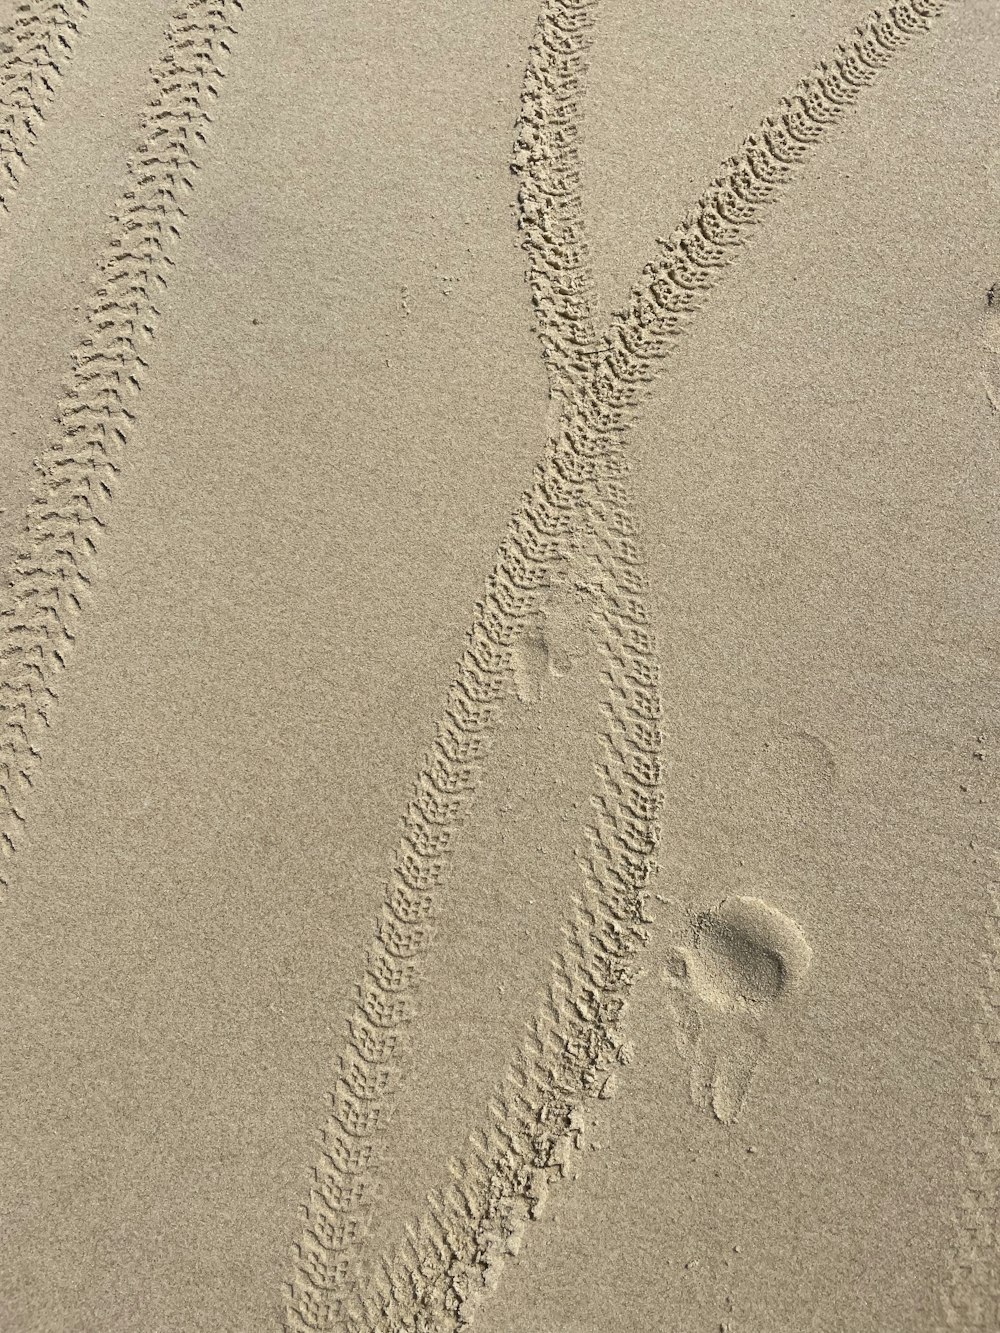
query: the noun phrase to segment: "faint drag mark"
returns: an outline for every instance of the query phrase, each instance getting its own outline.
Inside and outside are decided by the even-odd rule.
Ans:
[[[913,0],[872,15],[803,80],[730,159],[636,280],[627,306],[598,331],[579,179],[580,103],[596,0],[545,0],[529,51],[513,167],[519,179],[518,210],[534,312],[557,421],[521,507],[511,520],[479,604],[441,721],[402,823],[398,852],[347,1032],[286,1300],[285,1329],[444,1332],[467,1327],[579,1144],[587,1098],[608,1093],[630,1054],[619,1027],[646,932],[646,910],[660,815],[661,699],[645,572],[624,445],[637,408],[679,335],[812,149],[905,42],[945,9],[945,0]],[[365,1253],[379,1163],[400,1083],[419,982],[448,886],[450,859],[511,696],[523,691],[524,660],[539,656],[534,630],[556,585],[571,588],[586,608],[600,653],[605,725],[589,824],[580,850],[581,888],[553,966],[551,986],[479,1129],[399,1252],[374,1259]],[[752,989],[769,976],[778,990],[731,995],[733,1006],[776,1002],[808,953],[792,923],[781,950],[762,946],[743,980]],[[722,958],[737,917],[760,914],[750,900],[735,900],[698,928],[694,945]]]
[[[1000,412],[1000,283],[994,283],[986,295],[986,304],[982,335],[983,357],[983,378],[987,399],[994,413]]]
[[[76,630],[76,624],[94,583],[96,560],[122,463],[136,424],[137,399],[148,365],[146,358],[159,318],[156,300],[167,286],[174,262],[169,252],[182,232],[185,198],[193,189],[199,151],[212,118],[206,107],[215,100],[236,18],[243,8],[240,0],[190,0],[175,9],[168,23],[163,51],[153,71],[153,86],[99,267],[98,282],[64,388],[51,438],[35,461],[33,494],[22,523],[0,622],[0,889],[9,886],[9,862],[22,838],[26,802]]]
[[[31,149],[37,141],[47,108],[55,97],[57,85],[72,55],[82,26],[89,12],[89,0],[29,0],[17,6],[13,19],[0,30],[0,213],[9,211],[11,198],[23,176]]]

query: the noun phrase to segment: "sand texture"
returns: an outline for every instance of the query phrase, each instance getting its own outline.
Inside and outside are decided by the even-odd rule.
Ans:
[[[1000,12],[993,0],[910,0],[867,14],[846,1],[439,0],[393,7],[331,0],[0,0],[0,1070],[0,1333],[1000,1333],[1000,521]]]

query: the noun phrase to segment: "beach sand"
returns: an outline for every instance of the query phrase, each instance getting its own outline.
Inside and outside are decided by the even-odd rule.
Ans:
[[[403,1333],[927,1333],[1000,1330],[1000,837],[998,84],[1000,14],[990,0],[910,0],[873,17],[846,1],[481,0],[381,7],[344,0],[0,0],[0,941],[0,1330],[4,1333]]]

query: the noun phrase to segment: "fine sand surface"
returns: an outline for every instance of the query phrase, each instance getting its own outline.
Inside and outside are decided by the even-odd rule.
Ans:
[[[992,0],[910,0],[873,15],[844,0],[451,0],[385,5],[348,0],[0,0],[0,1333],[924,1333],[1000,1331],[1000,244],[1000,11]]]

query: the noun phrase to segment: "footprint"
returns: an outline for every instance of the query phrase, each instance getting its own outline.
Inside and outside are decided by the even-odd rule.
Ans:
[[[511,659],[514,693],[521,704],[537,704],[543,699],[546,689],[572,672],[574,661],[587,650],[586,632],[580,623],[580,611],[577,601],[567,591],[557,588],[547,599],[544,607],[532,617],[512,648]]]
[[[681,934],[684,942],[673,946],[662,976],[670,990],[678,1047],[691,1065],[691,1092],[694,1103],[711,1111],[721,1123],[733,1124],[744,1105],[755,1070],[765,1049],[767,1033],[774,1010],[803,982],[810,966],[812,951],[796,922],[760,898],[732,895],[707,912],[689,916]]]

